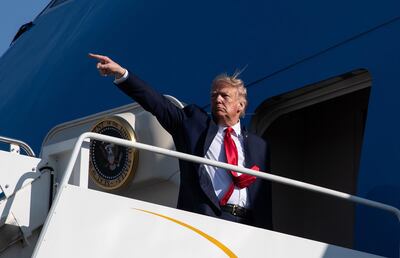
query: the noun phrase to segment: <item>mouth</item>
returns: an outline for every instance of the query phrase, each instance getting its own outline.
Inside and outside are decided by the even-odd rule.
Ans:
[[[215,107],[214,110],[214,112],[225,112],[225,109],[221,107]]]
[[[225,110],[224,106],[222,105],[217,105],[213,107],[215,108],[213,109],[218,110]]]

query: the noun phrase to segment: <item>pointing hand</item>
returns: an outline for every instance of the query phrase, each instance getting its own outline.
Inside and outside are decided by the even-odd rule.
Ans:
[[[89,53],[89,57],[96,59],[98,61],[97,65],[97,69],[98,69],[100,74],[103,76],[113,75],[117,79],[121,78],[125,73],[126,69],[122,67],[111,59],[109,57],[101,55]]]

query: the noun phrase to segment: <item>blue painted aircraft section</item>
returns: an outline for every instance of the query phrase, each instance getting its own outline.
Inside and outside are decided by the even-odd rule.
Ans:
[[[400,1],[394,1],[227,1],[147,1],[97,0],[75,1],[71,0],[46,10],[34,20],[32,28],[20,36],[0,59],[0,110],[1,114],[0,135],[21,139],[31,145],[37,153],[47,132],[57,124],[132,102],[117,90],[110,79],[100,77],[95,68],[95,62],[86,56],[90,52],[108,55],[150,83],[162,93],[173,95],[185,102],[207,106],[209,85],[215,75],[222,72],[230,73],[247,66],[242,76],[246,83],[253,84],[248,88],[250,103],[248,112],[252,113],[265,99],[320,81],[362,68],[368,70],[372,78],[372,84],[358,179],[357,195],[386,203],[400,208],[400,123],[396,118],[399,110],[400,80],[399,76],[400,60]],[[400,237],[400,225],[392,215],[363,207],[357,207],[355,249],[398,258]]]

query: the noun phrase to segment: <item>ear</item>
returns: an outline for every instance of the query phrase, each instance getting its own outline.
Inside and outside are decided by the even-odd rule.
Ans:
[[[242,102],[240,102],[238,106],[238,108],[237,113],[241,113],[243,111],[244,107],[244,103]]]

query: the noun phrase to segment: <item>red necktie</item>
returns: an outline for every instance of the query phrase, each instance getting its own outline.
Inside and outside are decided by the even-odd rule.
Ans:
[[[227,202],[231,196],[233,192],[235,186],[241,189],[246,187],[250,185],[256,180],[255,176],[244,174],[239,175],[234,171],[229,171],[232,177],[232,181],[227,191],[223,197],[220,201],[220,205],[222,206],[226,205]],[[231,136],[231,132],[234,130],[230,127],[225,129],[224,146],[226,155],[227,163],[234,165],[238,165],[238,153],[236,145]],[[251,169],[258,171],[260,169],[256,166],[253,166]]]

